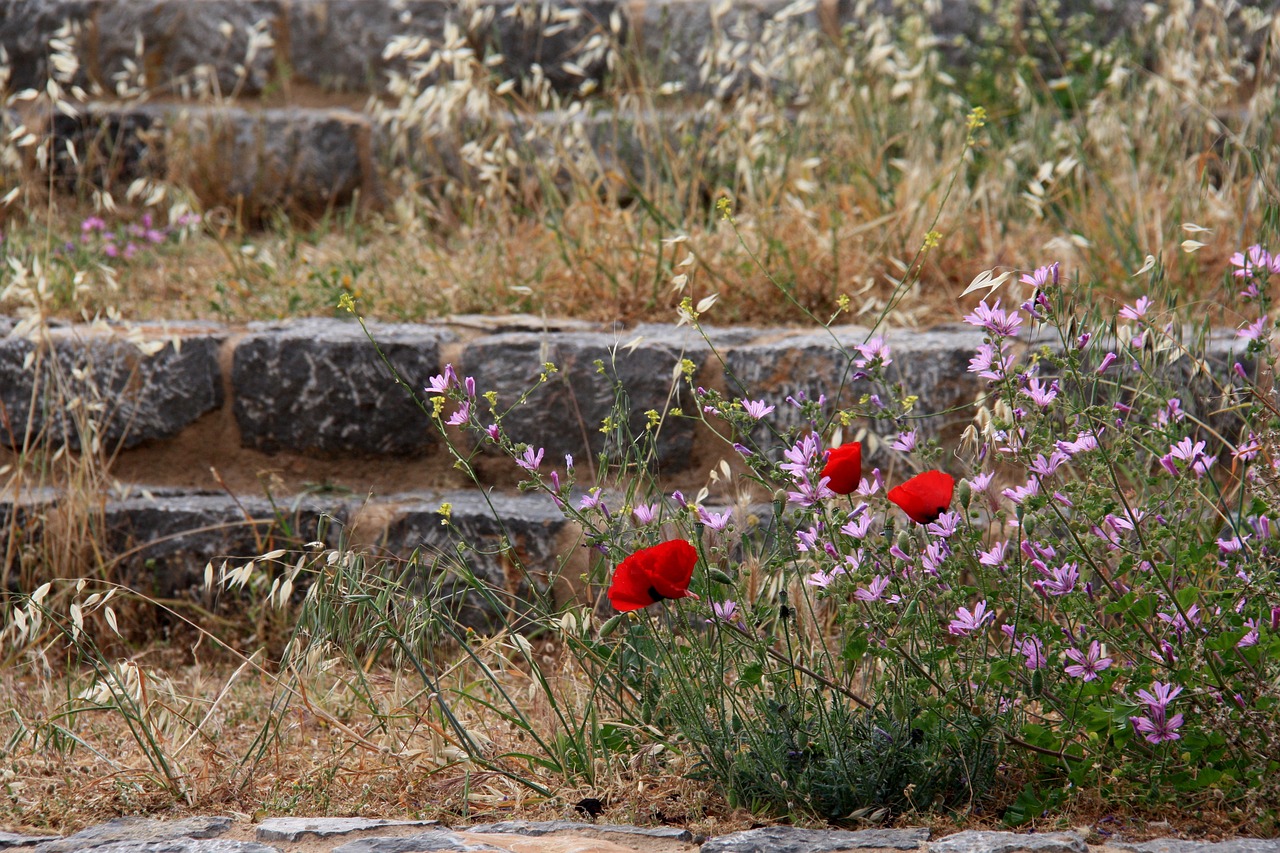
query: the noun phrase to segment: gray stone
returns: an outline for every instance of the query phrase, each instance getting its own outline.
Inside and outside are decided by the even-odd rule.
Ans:
[[[270,0],[98,0],[96,22],[96,49],[90,56],[96,58],[95,76],[107,91],[115,91],[114,76],[124,70],[129,60],[146,73],[148,87],[172,87],[176,78],[192,75],[198,66],[212,66],[221,96],[258,94],[267,86],[277,61],[273,46],[259,46],[251,59],[248,54],[251,30],[256,27],[268,37],[279,33],[280,2]],[[140,36],[143,48],[140,57],[135,50]]]
[[[115,841],[79,848],[94,853],[280,853],[279,849],[255,842],[220,839],[205,840],[183,837],[163,840],[145,841]]]
[[[456,853],[511,853],[504,848],[470,842],[453,832],[441,829],[408,836],[391,838],[383,837],[362,839],[346,843],[333,849],[332,853],[434,853],[434,851],[456,851]]]
[[[340,502],[324,505],[309,501],[295,501],[292,507],[282,501],[275,506],[260,498],[238,498],[224,494],[192,494],[159,492],[150,497],[139,496],[106,504],[105,523],[112,552],[123,555],[121,570],[138,590],[165,598],[183,594],[199,598],[203,593],[205,564],[231,558],[233,567],[277,547],[296,547],[308,541],[338,538],[327,518],[345,519],[346,509]]]
[[[608,69],[605,48],[613,38],[625,38],[626,15],[622,5],[612,0],[578,0],[572,3],[556,3],[539,0],[482,0],[478,5],[480,14],[463,22],[479,56],[501,54],[504,60],[499,70],[508,77],[528,78],[534,65],[539,66],[552,86],[561,91],[573,91],[586,79],[600,80]],[[610,16],[616,12],[620,31],[612,34]]]
[[[463,625],[485,630],[498,624],[499,615],[512,619],[509,609],[518,613],[534,595],[548,595],[563,556],[557,540],[567,523],[550,498],[543,494],[511,495],[470,491],[442,495],[440,499],[402,505],[397,517],[388,526],[384,544],[391,552],[406,555],[419,548],[423,587],[434,590],[433,602]],[[451,503],[451,527],[443,526],[439,508],[445,502]],[[475,590],[469,574],[492,591],[492,599]]]
[[[102,447],[109,451],[118,446],[133,447],[147,441],[173,437],[204,414],[222,405],[222,387],[217,355],[221,339],[217,334],[180,334],[178,348],[172,343],[175,333],[153,327],[145,330],[146,339],[166,342],[160,350],[148,355],[126,337],[126,329],[108,330],[79,326],[53,332],[51,339],[56,357],[39,359],[40,374],[23,364],[39,346],[29,339],[11,336],[0,338],[0,398],[12,427],[1,440],[21,443],[26,427],[52,442],[64,442],[78,448],[85,438],[73,415],[66,410],[66,402],[79,398],[92,408],[91,415]]]
[[[42,843],[36,846],[35,853],[73,853],[77,851],[99,849],[106,845],[118,842],[148,843],[198,839],[213,839],[231,829],[232,818],[219,816],[206,817],[202,816],[176,820],[155,820],[136,817],[121,817],[60,839]],[[222,847],[206,853],[267,853],[260,845],[253,845],[257,850]],[[163,847],[152,853],[176,853],[180,848]]]
[[[1022,834],[1010,832],[963,831],[929,844],[929,853],[1021,853],[1087,853],[1088,848],[1083,839],[1075,833]]]
[[[255,219],[279,208],[317,214],[360,197],[369,203],[380,203],[381,190],[373,163],[373,130],[368,116],[348,109],[289,108],[248,110],[236,107],[163,104],[109,105],[95,104],[73,116],[55,115],[50,122],[58,153],[69,143],[75,147],[79,163],[60,152],[56,172],[61,182],[70,187],[83,176],[98,185],[126,183],[140,177],[162,178],[182,183],[198,195],[207,207],[225,205]]]
[[[458,371],[475,377],[478,392],[496,391],[505,431],[513,441],[545,449],[548,461],[559,464],[567,453],[574,455],[580,464],[591,464],[583,457],[605,453],[612,463],[622,460],[646,434],[646,410],[665,411],[669,405],[691,414],[694,403],[682,380],[673,387],[673,370],[683,357],[700,366],[708,357],[707,347],[697,338],[671,330],[644,338],[633,350],[626,345],[637,337],[634,333],[604,334],[514,334],[484,337],[465,346]],[[665,470],[683,470],[689,464],[694,434],[693,419],[668,418],[656,440],[656,465]],[[630,414],[627,423],[607,436],[600,431],[606,417],[613,413],[617,394],[616,384],[624,389]],[[557,371],[536,389],[545,362],[555,363]],[[507,411],[528,390],[534,389],[524,404]],[[597,361],[604,365],[603,373],[595,367]]]
[[[255,837],[260,841],[275,841],[298,842],[309,836],[324,838],[391,827],[436,825],[439,821],[429,820],[412,821],[362,818],[322,818],[269,818],[260,822],[255,829]]]
[[[0,46],[6,51],[10,70],[9,91],[14,92],[29,88],[43,89],[49,76],[50,41],[66,23],[81,31],[76,40],[81,43],[86,37],[84,30],[89,21],[94,3],[89,0],[5,0],[0,10]],[[74,81],[83,84],[88,79],[82,67]],[[85,51],[78,43],[74,51],[78,56]]]
[[[7,832],[0,832],[0,850],[30,847],[41,843],[59,840],[62,836],[30,836]],[[0,526],[4,519],[0,516]]]
[[[288,5],[287,16],[289,65],[294,79],[335,91],[379,91],[384,87],[387,70],[404,70],[407,64],[404,60],[384,59],[383,52],[393,38],[405,36],[429,39],[436,46],[440,46],[446,20],[456,16],[457,5],[447,0],[401,0],[395,3],[364,0],[296,0]]]
[[[366,201],[377,201],[380,193],[372,158],[372,130],[367,116],[347,109],[282,108],[251,111],[235,108],[180,109],[164,106],[165,159],[170,175],[195,190],[206,204],[225,204],[233,208],[245,207],[253,217],[281,207],[316,213],[351,202],[358,191]]]
[[[233,362],[234,411],[244,446],[270,452],[284,450],[302,453],[421,454],[435,442],[429,416],[415,404],[410,392],[398,384],[373,345],[356,322],[313,319],[274,325],[254,324],[253,333],[237,344]],[[420,326],[371,324],[369,329],[387,361],[420,399],[430,377],[440,372],[439,343],[448,335],[436,329]]]
[[[498,833],[524,835],[536,837],[554,833],[577,832],[635,836],[641,838],[667,839],[684,842],[692,842],[694,837],[690,831],[677,827],[641,827],[621,825],[587,823],[563,820],[543,821],[513,820],[467,827],[465,831],[476,833]]]
[[[1140,843],[1112,842],[1110,846],[1142,853],[1280,853],[1280,839],[1237,838],[1219,842],[1208,842],[1166,838],[1162,838]]]
[[[929,837],[929,830],[925,828],[898,830],[885,830],[881,829],[853,831],[831,830],[812,830],[777,826],[743,831],[707,840],[700,848],[700,853],[835,853],[841,851],[876,849],[918,850]]]

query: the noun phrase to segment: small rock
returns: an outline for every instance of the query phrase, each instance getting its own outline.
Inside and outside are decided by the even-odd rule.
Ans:
[[[7,832],[0,832],[0,850],[30,847],[46,842],[60,840],[62,836],[29,836]]]
[[[1242,838],[1213,843],[1167,838],[1138,843],[1114,843],[1113,846],[1138,853],[1280,853],[1280,839],[1262,839]]]
[[[278,841],[297,842],[303,840],[305,836],[329,837],[390,827],[409,826],[428,826],[437,825],[439,821],[410,821],[358,818],[271,818],[264,820],[256,826],[255,835],[259,841]]]
[[[891,830],[879,829],[855,831],[831,830],[812,830],[789,827],[767,827],[729,834],[708,840],[700,847],[701,853],[790,853],[835,853],[839,851],[868,850],[917,850],[927,841],[930,831],[926,828]]]
[[[361,839],[347,843],[333,849],[332,853],[434,853],[434,851],[458,851],[458,853],[509,853],[500,847],[470,843],[460,835],[447,830],[434,830],[423,833],[401,837],[378,837]]]
[[[1031,853],[1087,853],[1087,846],[1082,838],[1074,833],[1021,834],[1009,832],[964,831],[929,844],[929,853],[1017,853],[1022,850]]]
[[[563,820],[553,821],[534,821],[514,820],[469,827],[465,831],[473,833],[494,833],[542,836],[553,833],[566,832],[579,832],[632,835],[641,837],[667,839],[690,843],[694,837],[688,830],[677,827],[644,827],[604,824],[594,824]]]
[[[254,842],[220,839],[207,839],[176,838],[167,840],[151,841],[115,841],[80,849],[94,853],[281,853],[280,849]]]
[[[181,820],[155,820],[133,817],[123,817],[89,828],[70,836],[37,844],[34,853],[73,853],[77,851],[94,849],[117,842],[132,842],[145,843],[214,838],[230,830],[232,819],[224,816],[186,818]],[[218,850],[208,850],[204,853],[232,853],[232,847]],[[242,850],[241,853],[267,853],[263,850]],[[162,853],[158,850],[151,853]]]

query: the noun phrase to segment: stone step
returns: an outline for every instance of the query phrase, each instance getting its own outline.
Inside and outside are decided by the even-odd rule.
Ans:
[[[1233,838],[1217,841],[1159,837],[1134,843],[1103,829],[1087,837],[1076,831],[1020,833],[971,829],[935,839],[928,828],[840,830],[769,826],[705,837],[676,826],[645,827],[560,820],[547,821],[509,820],[496,823],[444,827],[437,822],[396,819],[316,817],[267,818],[254,825],[227,817],[192,817],[173,821],[124,816],[65,837],[0,832],[0,848],[26,849],[38,853],[145,853],[159,849],[180,853],[298,853],[328,849],[336,853],[427,853],[431,851],[482,850],[497,853],[568,853],[589,850],[601,853],[831,853],[835,851],[916,851],[920,853],[1200,853],[1280,853],[1280,839]]]
[[[582,321],[475,317],[452,317],[428,324],[368,324],[382,358],[356,321],[316,318],[228,327],[214,323],[54,325],[43,338],[10,321],[0,322],[0,400],[10,429],[2,440],[19,445],[27,433],[77,446],[86,439],[66,401],[78,400],[93,417],[98,447],[114,453],[118,478],[173,488],[220,488],[226,481],[254,492],[254,472],[274,466],[286,469],[280,487],[296,494],[309,479],[364,492],[374,482],[383,491],[463,485],[427,414],[393,378],[388,363],[421,400],[427,382],[451,363],[460,375],[473,376],[479,393],[493,392],[502,412],[537,385],[528,402],[505,415],[504,428],[513,440],[544,448],[550,461],[570,454],[588,464],[607,449],[600,427],[612,410],[618,385],[630,401],[632,435],[644,434],[648,410],[696,409],[687,387],[672,378],[683,359],[692,363],[695,383],[735,398],[744,392],[778,406],[769,421],[780,430],[800,424],[801,414],[785,400],[825,395],[831,406],[849,406],[867,392],[894,393],[851,378],[856,347],[872,336],[863,326],[837,326],[828,332],[740,327],[706,328],[706,339],[690,328],[651,324],[625,330]],[[917,398],[913,411],[921,437],[954,442],[971,419],[970,406],[986,393],[986,383],[966,369],[985,333],[957,323],[928,330],[890,329],[882,334],[893,352],[886,379]],[[692,417],[668,419],[657,441],[657,470],[672,483],[697,481],[730,450]],[[1238,381],[1230,366],[1253,363],[1244,342],[1228,329],[1209,336],[1206,359],[1224,387]],[[1223,419],[1212,383],[1200,375],[1182,401],[1192,418]],[[518,478],[515,466],[488,464],[482,455],[476,470],[485,486],[513,486]],[[874,430],[867,440],[871,459],[885,452]],[[1023,346],[1055,345],[1051,329]],[[1173,367],[1194,377],[1193,359],[1183,358]],[[210,465],[222,472],[223,483],[209,480]],[[547,361],[558,370],[539,383]]]
[[[623,332],[580,321],[549,322],[526,317],[458,317],[432,324],[371,324],[382,358],[355,321],[313,319],[232,327],[210,323],[58,325],[32,340],[23,324],[0,320],[0,397],[8,442],[97,447],[111,457],[110,474],[117,485],[109,495],[70,495],[20,488],[14,478],[0,495],[0,536],[28,536],[45,516],[100,519],[111,553],[120,554],[122,572],[165,594],[192,594],[202,584],[205,563],[250,559],[285,542],[354,542],[403,560],[422,547],[424,576],[436,557],[457,558],[455,534],[487,556],[471,566],[476,575],[519,596],[533,593],[527,579],[554,578],[582,549],[579,534],[545,494],[514,492],[523,471],[466,435],[449,435],[471,462],[482,488],[462,476],[428,416],[392,378],[388,363],[417,394],[448,364],[475,380],[478,394],[493,392],[508,436],[545,451],[548,472],[572,454],[584,489],[598,460],[621,463],[624,450],[606,443],[600,428],[621,388],[631,404],[630,434],[644,435],[648,410],[693,412],[697,403],[673,378],[683,359],[692,363],[694,382],[735,399],[744,391],[778,406],[768,422],[778,430],[800,425],[801,411],[784,401],[825,396],[831,406],[850,405],[865,393],[900,393],[848,377],[868,330],[846,325],[826,333],[746,328],[708,329],[706,340],[687,327],[643,326]],[[971,421],[973,405],[987,390],[966,368],[984,333],[969,326],[946,326],[927,331],[889,330],[888,383],[916,396],[912,428],[951,447]],[[712,468],[737,454],[699,420],[669,417],[656,441],[655,473],[665,488],[700,489]],[[1191,358],[1172,364],[1184,410],[1230,436],[1239,432],[1213,381]],[[1238,337],[1226,330],[1209,338],[1206,366],[1228,388],[1235,381],[1234,362],[1251,364]],[[887,432],[864,435],[865,464],[886,467],[895,460]],[[447,587],[472,624],[482,625],[491,615],[454,580]],[[754,437],[767,452],[781,452],[764,426]],[[19,554],[23,543],[0,542],[0,553]],[[451,504],[453,528],[441,524],[443,503]],[[1021,346],[1055,345],[1051,333]],[[875,421],[871,429],[893,432],[896,425]],[[558,369],[539,383],[548,361]],[[510,408],[532,387],[527,404]]]
[[[937,37],[953,67],[970,62],[983,48],[1007,46],[1010,32],[1034,32],[1046,26],[1069,27],[1076,36],[1104,43],[1144,21],[1142,0],[1076,0],[1058,5],[1058,20],[1046,25],[1039,11],[1023,3],[990,4],[974,0],[896,3],[831,0],[573,0],[557,3],[520,0],[5,0],[6,14],[0,17],[0,44],[11,59],[13,88],[41,87],[50,67],[50,42],[54,39],[79,61],[78,83],[111,93],[143,72],[148,86],[160,92],[176,92],[202,78],[220,96],[271,96],[295,86],[350,93],[379,92],[389,72],[406,70],[412,57],[387,47],[400,38],[427,38],[436,46],[466,47],[480,57],[503,56],[494,66],[513,78],[527,75],[535,64],[562,90],[575,91],[586,78],[604,78],[610,64],[606,53],[618,50],[651,69],[658,78],[714,88],[719,81],[700,79],[704,49],[735,43],[756,44],[780,26],[801,27],[838,37],[846,27],[863,29],[873,16],[919,16]],[[1275,9],[1274,0],[1256,0],[1237,5]]]

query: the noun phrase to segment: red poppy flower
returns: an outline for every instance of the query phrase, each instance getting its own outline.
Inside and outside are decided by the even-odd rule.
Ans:
[[[855,441],[827,451],[825,464],[819,476],[829,478],[828,487],[837,494],[848,495],[857,489],[862,479],[861,453],[862,449],[860,443]]]
[[[617,566],[607,594],[615,609],[625,612],[642,608],[661,600],[693,596],[688,588],[697,559],[696,549],[686,540],[674,539],[637,551],[625,559]]]
[[[953,496],[954,480],[950,475],[938,470],[931,470],[922,473],[889,491],[887,496],[889,500],[898,506],[913,520],[922,524],[931,523],[948,509]]]

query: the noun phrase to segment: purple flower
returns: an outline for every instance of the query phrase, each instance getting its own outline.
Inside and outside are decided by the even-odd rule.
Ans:
[[[1039,454],[1029,467],[1030,472],[1042,478],[1050,476],[1062,465],[1066,463],[1069,459],[1068,455],[1063,451],[1055,449],[1047,459],[1043,454]]]
[[[1142,320],[1145,316],[1151,305],[1152,301],[1149,297],[1144,295],[1138,299],[1134,306],[1125,305],[1119,313],[1120,318],[1136,321]]]
[[[1096,449],[1099,445],[1096,435],[1091,431],[1083,431],[1078,433],[1075,440],[1071,441],[1061,440],[1056,443],[1057,448],[1065,453],[1069,456],[1073,456],[1078,453]]]
[[[448,389],[457,383],[457,376],[452,364],[446,364],[443,374],[437,375],[432,377],[426,389],[426,393],[431,394],[442,394],[446,393]]]
[[[1247,340],[1258,340],[1264,337],[1264,333],[1270,322],[1268,316],[1264,315],[1244,328],[1237,331],[1237,337]]]
[[[1103,358],[1096,372],[1099,374],[1105,373],[1109,368],[1118,358],[1117,354],[1114,352],[1108,352]]]
[[[1024,486],[1007,488],[1002,491],[1002,495],[1009,499],[1016,504],[1021,504],[1040,493],[1040,481],[1033,477],[1027,481]]]
[[[929,535],[945,539],[953,536],[958,528],[961,517],[959,513],[952,511],[947,511],[938,516],[936,520],[926,526],[926,531]]]
[[[710,529],[716,531],[723,531],[727,525],[732,513],[731,508],[722,513],[712,513],[701,507],[698,507],[697,514],[700,522]]]
[[[819,570],[809,575],[806,579],[806,584],[818,588],[827,588],[837,578],[835,573],[829,573]]]
[[[484,430],[490,439],[496,442],[500,436],[500,430],[498,425],[495,423],[487,426]]]
[[[914,429],[910,431],[899,433],[896,439],[891,445],[892,449],[905,453],[913,452],[916,448],[917,444],[917,433]]]
[[[951,634],[963,636],[981,628],[985,623],[994,619],[994,614],[987,611],[987,604],[985,600],[977,603],[971,613],[968,608],[960,607],[956,610],[955,617],[949,624],[948,629]]]
[[[1002,341],[998,348],[994,344],[987,342],[980,344],[974,355],[970,360],[967,372],[974,373],[982,378],[997,381],[1004,379],[1012,365],[1013,356],[1006,353],[1010,344]]]
[[[1060,278],[1060,262],[1056,262],[1038,268],[1032,273],[1023,273],[1020,278],[1020,283],[1030,284],[1039,289],[1043,288],[1050,284],[1055,286],[1059,284]]]
[[[756,420],[759,420],[775,410],[775,406],[766,404],[766,401],[743,400],[742,403],[743,408],[747,415]]]
[[[1076,663],[1067,666],[1063,669],[1068,675],[1088,681],[1095,680],[1100,672],[1110,667],[1113,661],[1108,657],[1104,657],[1100,644],[1096,640],[1091,642],[1087,654],[1073,648],[1066,650],[1066,656]]]
[[[534,448],[530,446],[525,449],[521,457],[515,460],[518,466],[530,472],[536,472],[542,461],[544,456],[544,448],[538,448],[535,453]]]
[[[1070,562],[1053,569],[1043,568],[1039,569],[1046,579],[1033,582],[1032,586],[1037,589],[1045,596],[1062,596],[1072,592],[1079,577],[1076,563]]]
[[[1148,709],[1149,717],[1130,717],[1131,722],[1137,732],[1143,735],[1152,745],[1181,738],[1177,731],[1182,726],[1184,719],[1181,713],[1175,715],[1171,718],[1167,718],[1164,708]]]
[[[890,582],[887,576],[876,575],[866,588],[860,586],[856,589],[853,594],[856,599],[866,602],[877,601],[881,599]]]
[[[996,542],[992,548],[986,551],[978,551],[977,553],[979,564],[994,568],[1004,568],[1006,556],[1006,551],[1008,544],[1006,540],[1002,540]]]
[[[604,508],[602,491],[598,487],[594,487],[581,498],[579,504],[579,509],[584,511],[599,508]]]
[[[1261,245],[1255,244],[1247,249],[1247,253],[1235,252],[1228,261],[1236,268],[1233,272],[1233,276],[1238,277],[1250,278],[1261,272],[1275,272],[1275,259]]]
[[[657,503],[651,504],[639,504],[632,510],[632,514],[637,524],[642,525],[647,525],[653,521],[659,508]]]
[[[889,366],[892,362],[890,349],[883,337],[877,336],[863,344],[856,345],[855,348],[861,357],[853,362],[858,369],[864,369],[878,360],[881,366]]]
[[[1056,379],[1047,386],[1043,385],[1038,377],[1031,377],[1028,381],[1026,387],[1020,392],[1029,397],[1038,406],[1043,409],[1048,407],[1056,397],[1059,389]]]
[[[1047,659],[1041,641],[1037,638],[1032,637],[1023,639],[1017,650],[1024,656],[1024,665],[1026,669],[1033,670],[1042,668],[1047,665]]]
[[[971,492],[975,494],[981,494],[986,492],[990,485],[993,478],[993,472],[986,472],[976,476],[969,480]]]
[[[1022,317],[1015,311],[1010,314],[1000,307],[1000,302],[998,298],[994,306],[988,306],[985,299],[969,314],[963,318],[965,322],[971,325],[984,328],[993,335],[999,337],[1005,337],[1015,335],[1018,331],[1022,323]]]
[[[464,401],[446,422],[447,425],[458,426],[464,424],[469,420],[471,412],[470,402]]]
[[[732,624],[736,623],[739,627],[745,627],[738,617],[737,604],[732,600],[727,600],[723,602],[712,601],[711,606],[713,618],[705,620],[708,624],[718,620],[728,624]]]

